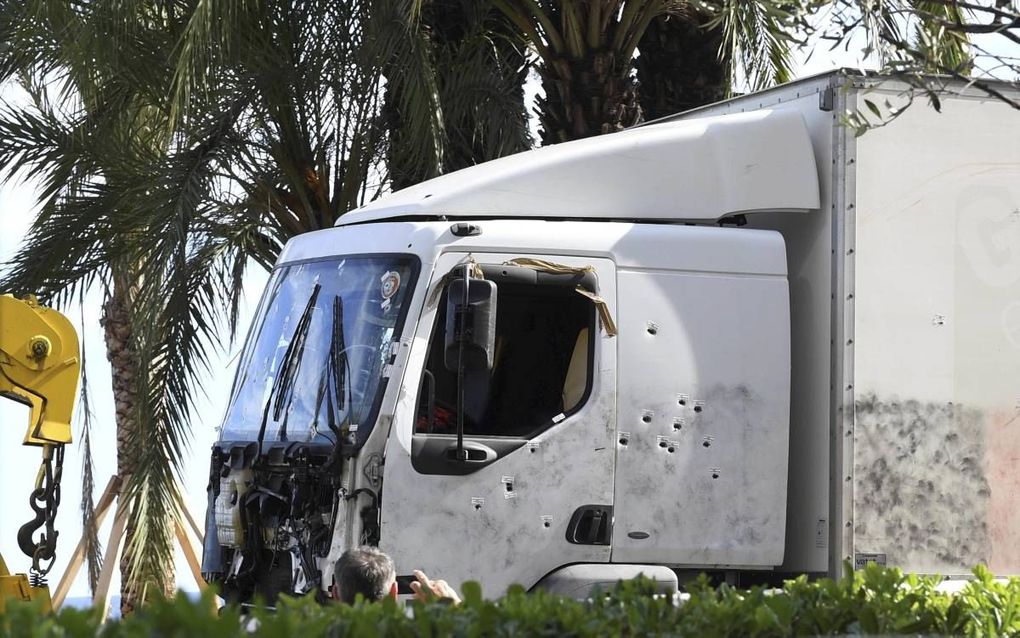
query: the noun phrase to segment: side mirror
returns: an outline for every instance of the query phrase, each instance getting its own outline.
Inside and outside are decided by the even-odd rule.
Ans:
[[[495,342],[497,288],[495,282],[483,279],[469,279],[457,278],[449,284],[447,294],[444,360],[445,368],[450,371],[457,371],[459,347],[463,343],[463,362],[465,370],[490,370],[493,365]],[[464,328],[463,334],[461,330],[462,324]]]

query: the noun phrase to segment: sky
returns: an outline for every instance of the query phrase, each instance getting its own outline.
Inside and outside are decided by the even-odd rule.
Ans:
[[[208,454],[226,407],[238,351],[267,277],[256,265],[251,268],[244,282],[244,294],[239,325],[243,326],[236,343],[213,359],[207,383],[203,383],[204,395],[199,397],[192,421],[192,436],[182,475],[186,503],[200,526],[204,520],[208,471]],[[36,448],[22,448],[21,442],[28,424],[28,409],[12,402],[0,399],[0,552],[13,572],[28,572],[29,561],[16,546],[17,529],[32,516],[28,502],[40,456]],[[64,310],[79,330],[95,418],[92,434],[97,500],[116,467],[112,391],[100,320],[101,312],[101,292],[93,289],[81,307],[75,306]],[[51,589],[56,586],[81,534],[80,509],[82,453],[79,445],[81,429],[79,409],[74,428],[75,442],[67,447],[62,484],[62,501],[57,520],[59,535],[56,564],[50,576]],[[9,260],[25,235],[37,208],[36,190],[30,175],[0,185],[0,264]],[[807,53],[801,53],[796,65],[796,77],[804,77],[842,66],[858,67],[861,59],[861,43],[855,42],[847,49],[828,50],[828,46],[819,46],[807,60]],[[182,555],[178,550],[177,568],[178,586],[187,592],[198,589]],[[16,106],[24,99],[13,86],[0,87],[0,101]],[[68,597],[90,596],[83,570],[74,582]],[[105,548],[113,517],[111,512],[99,536]],[[115,574],[111,592],[119,592],[119,574]],[[537,90],[533,82],[531,95]]]

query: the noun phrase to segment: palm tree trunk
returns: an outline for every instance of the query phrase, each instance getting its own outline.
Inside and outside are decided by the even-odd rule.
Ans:
[[[545,95],[538,100],[542,144],[546,145],[618,131],[642,121],[642,111],[637,96],[636,83],[631,74],[631,59],[622,60],[611,50],[594,50],[581,58],[573,59],[565,57],[545,62],[539,69]]]
[[[115,403],[115,413],[117,448],[117,474],[123,478],[132,475],[134,471],[133,459],[137,456],[130,447],[131,434],[137,429],[136,393],[138,369],[136,352],[133,345],[132,330],[127,289],[120,278],[115,276],[113,288],[105,303],[102,323],[104,328],[108,359],[111,365],[112,385]],[[142,588],[132,587],[129,576],[131,569],[130,554],[123,550],[120,565],[121,579],[121,615],[128,615],[142,602],[143,594]],[[162,591],[167,596],[172,595],[175,581],[174,566],[171,561],[163,572],[164,576],[163,582],[148,585]],[[135,530],[130,522],[125,531],[124,548],[130,546]]]
[[[695,15],[661,15],[652,20],[639,43],[640,54],[635,63],[639,85],[640,104],[646,120],[653,120],[724,99],[730,81],[727,61],[718,58],[722,39],[721,26],[708,30],[703,27],[704,17]]]

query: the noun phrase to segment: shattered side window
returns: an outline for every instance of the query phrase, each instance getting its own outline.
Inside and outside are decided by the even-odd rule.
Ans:
[[[531,437],[579,409],[589,395],[592,381],[593,339],[595,332],[595,310],[592,302],[568,288],[537,285],[501,283],[498,290],[494,369],[464,371],[464,410],[465,434],[479,436]],[[457,429],[457,374],[444,366],[444,348],[446,317],[446,293],[440,301],[426,365],[426,374],[433,377],[434,394],[432,416],[428,415],[428,383],[423,383],[419,399],[415,433],[455,434]]]

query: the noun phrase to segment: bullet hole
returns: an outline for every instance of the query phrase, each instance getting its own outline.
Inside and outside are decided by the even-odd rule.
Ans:
[[[651,422],[652,420],[652,416],[650,413],[646,413],[642,415],[642,421],[647,424]]]
[[[669,446],[667,449],[667,452],[671,454],[675,452],[675,448],[673,446]]]
[[[681,406],[685,406],[686,404],[686,399],[684,398],[680,398],[678,402],[679,405]]]
[[[697,404],[694,408],[694,412],[698,413],[702,412],[703,409],[702,406],[698,405]]]
[[[625,437],[621,437],[619,440],[620,445],[624,446],[628,446],[629,439]]]
[[[509,481],[505,483],[505,486],[506,492],[513,492],[514,488],[513,483]]]
[[[668,443],[665,441],[660,441],[659,446],[662,448],[666,448],[668,447]]]
[[[474,503],[474,508],[476,511],[481,509],[482,505],[478,503],[476,503],[475,505]]]
[[[679,419],[675,419],[673,423],[673,428],[676,432],[681,430],[683,425],[683,421]]]
[[[709,440],[705,440],[702,445],[706,448],[710,447],[711,443]]]
[[[712,479],[718,479],[719,477],[719,473],[717,472],[713,472],[711,475]]]
[[[649,323],[647,327],[647,333],[653,336],[656,335],[658,331],[658,327],[657,325],[653,323]]]
[[[546,528],[550,528],[551,526],[551,525],[550,521],[543,521],[543,527]]]
[[[535,447],[531,447],[530,450],[531,453],[535,453],[537,450],[537,448]]]

